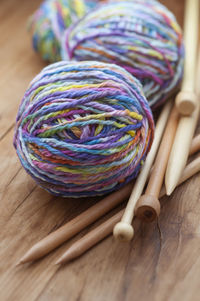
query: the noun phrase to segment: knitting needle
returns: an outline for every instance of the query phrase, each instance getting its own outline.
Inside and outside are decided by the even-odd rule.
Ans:
[[[166,187],[167,195],[171,194],[175,188],[179,179],[188,157],[190,144],[197,122],[199,114],[199,105],[198,105],[192,115],[193,116],[187,117],[182,117],[178,126],[177,131],[174,142],[169,159],[165,177],[165,183]]]
[[[171,194],[175,188],[185,166],[189,154],[189,150],[191,142],[197,123],[199,115],[199,104],[198,104],[195,110],[192,114],[191,116],[187,116],[181,117],[178,125],[177,130],[172,148],[169,159],[165,177],[165,183],[166,187],[167,195]]]
[[[121,203],[127,198],[128,198],[131,192],[133,183],[129,183],[129,184],[117,191],[106,197],[101,201],[91,207],[55,231],[51,233],[46,237],[37,243],[30,249],[25,254],[19,261],[17,265],[37,260],[47,254],[72,237],[86,227],[94,222],[99,218]]]
[[[183,116],[180,118],[175,137],[168,163],[165,178],[165,183],[167,195],[171,194],[175,188],[186,164],[193,135],[194,135],[195,129],[198,121],[200,105],[198,101],[196,107],[193,113],[189,116]],[[200,52],[199,52],[196,81],[196,89],[198,97],[200,96],[200,89],[199,85],[200,79]]]
[[[191,177],[199,172],[200,172],[200,154],[198,157],[191,162],[186,166],[180,179],[177,186],[181,184]],[[166,191],[164,185],[163,186],[160,193],[160,197],[164,197],[162,196],[166,195]]]
[[[200,134],[199,134],[193,138],[192,142],[190,147],[189,156],[191,156],[197,152],[200,151]],[[150,178],[154,167],[153,165],[149,174],[149,178]]]
[[[113,232],[115,238],[122,240],[131,240],[134,234],[134,230],[132,226],[132,221],[136,204],[143,191],[146,182],[157,151],[161,138],[171,110],[172,106],[172,101],[167,103],[166,103],[160,115],[156,125],[155,134],[154,140],[150,151],[140,172],[138,176],[134,186],[132,192],[121,220],[118,224],[115,225]]]
[[[178,111],[183,115],[190,115],[194,111],[197,102],[197,98],[195,92],[195,76],[196,64],[198,37],[199,8],[199,0],[186,0],[185,4],[184,23],[184,29],[185,51],[185,55],[184,72],[181,90],[178,94],[176,98],[176,103]]]
[[[160,213],[160,204],[158,199],[160,191],[161,190],[165,173],[170,152],[172,146],[178,123],[178,117],[179,115],[175,105],[171,113],[164,133],[154,165],[145,193],[141,196],[136,205],[135,212],[136,216],[141,219],[147,222],[152,222]]]
[[[53,232],[43,239],[34,245],[21,259],[17,264],[24,263],[34,261],[42,257],[50,252],[80,231],[90,224],[94,221],[92,218],[90,221],[90,223],[88,218],[90,215],[95,217],[96,219],[100,218],[104,214],[105,214],[116,206],[121,203],[127,198],[129,197],[132,190],[132,183],[126,184],[126,186],[104,198],[104,199],[84,212],[84,214],[80,214],[79,216],[57,230]],[[200,150],[200,146],[198,143],[199,147],[198,149],[191,146],[190,154]],[[196,146],[196,142],[200,137],[200,135],[193,139],[192,145]],[[83,223],[79,224],[79,231],[77,227],[76,221],[79,223],[83,218]],[[84,220],[87,220],[88,222],[84,224]],[[187,172],[185,177],[187,180]],[[100,214],[97,216],[97,212]],[[76,229],[72,228],[76,226]],[[103,207],[105,209],[100,209]]]
[[[119,222],[124,212],[124,209],[123,209],[93,230],[76,242],[69,248],[67,250],[56,262],[55,264],[63,264],[75,259],[80,256],[88,250],[94,246],[102,240],[111,234],[114,226],[117,222]],[[200,171],[200,155],[199,157],[190,163],[185,169],[179,183],[180,184],[196,173]],[[159,197],[163,196],[165,195],[165,191],[163,188]]]
[[[84,253],[99,242],[112,233],[113,227],[120,219],[122,216],[124,210],[122,210],[110,218],[105,222],[91,231],[82,238],[77,241],[60,257],[56,263],[57,264],[62,264],[72,260],[78,257]]]

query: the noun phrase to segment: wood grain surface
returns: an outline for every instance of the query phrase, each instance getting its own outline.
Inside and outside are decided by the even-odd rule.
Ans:
[[[55,261],[72,242],[76,240],[108,217],[108,215],[78,235],[60,248],[43,259],[31,265],[15,267],[17,260],[37,241],[87,208],[97,200],[68,200],[51,196],[36,185],[21,167],[12,144],[15,119],[19,103],[29,82],[40,70],[45,64],[32,50],[29,36],[26,31],[26,24],[27,18],[37,7],[40,1],[14,0],[0,0],[0,7],[0,151],[0,280],[0,301],[30,301],[34,300],[51,301],[57,300],[70,301],[114,301],[150,300],[163,301],[167,300],[174,301],[187,300],[196,301],[200,299],[200,173],[175,190],[171,197],[162,199],[162,209],[158,223],[144,225],[138,221],[134,221],[136,233],[134,239],[131,243],[116,243],[111,236],[99,244],[79,259],[61,268],[53,265]],[[182,25],[184,5],[184,0],[162,0],[175,14]]]

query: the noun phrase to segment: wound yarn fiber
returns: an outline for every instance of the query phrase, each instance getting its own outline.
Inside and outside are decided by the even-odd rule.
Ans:
[[[55,62],[61,60],[60,51],[61,47],[61,38],[63,33],[71,24],[75,22],[79,19],[84,16],[89,7],[85,4],[84,0],[45,0],[35,12],[31,17],[29,21],[29,29],[32,35],[32,42],[34,50],[40,54],[44,60],[51,62]]]
[[[136,177],[143,162],[151,146],[154,132],[154,124],[152,114],[147,101],[142,91],[139,81],[122,68],[115,65],[93,61],[83,62],[70,62],[62,61],[48,66],[41,71],[33,80],[25,93],[18,112],[14,140],[14,145],[22,165],[41,187],[53,194],[68,197],[82,197],[101,195],[111,192],[121,187]]]
[[[65,32],[62,43],[62,59],[89,60],[96,60],[110,63],[114,63],[124,68],[141,81],[145,95],[153,109],[162,103],[174,93],[177,89],[182,77],[183,71],[183,65],[184,51],[182,33],[180,28],[173,14],[164,6],[158,2],[153,0],[136,0],[132,1],[116,1],[98,6]]]

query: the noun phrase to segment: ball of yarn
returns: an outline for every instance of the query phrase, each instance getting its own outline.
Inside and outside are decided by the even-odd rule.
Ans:
[[[32,41],[34,50],[40,54],[44,60],[51,62],[59,61],[61,58],[60,54],[61,44],[61,38],[64,31],[67,28],[73,23],[77,21],[79,18],[83,17],[87,10],[87,7],[84,0],[45,0],[40,6],[38,10],[31,16],[30,21],[29,28],[32,34]]]
[[[174,93],[178,86],[182,77],[183,71],[183,62],[184,50],[181,30],[173,14],[167,8],[156,1],[152,0],[137,0],[133,1],[114,1],[110,3],[102,5],[88,13],[85,17],[67,30],[63,38],[62,49],[62,59],[90,60],[96,60],[110,63],[114,63],[124,68],[140,80],[143,86],[145,95],[153,109]]]
[[[36,181],[42,187],[53,194],[68,197],[81,197],[103,195],[121,187],[134,178],[138,173],[152,142],[154,130],[154,124],[152,114],[141,88],[139,81],[122,68],[115,65],[93,61],[83,62],[70,62],[62,61],[45,67],[32,82],[27,90],[21,103],[17,117],[14,144],[21,163],[25,169]]]

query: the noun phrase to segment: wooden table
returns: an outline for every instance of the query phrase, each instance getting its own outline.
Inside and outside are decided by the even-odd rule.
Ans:
[[[12,144],[13,133],[16,114],[19,103],[29,82],[40,70],[45,65],[42,61],[31,49],[29,36],[26,32],[26,19],[37,7],[40,1],[14,0],[2,0],[0,4],[0,105],[0,195],[0,301],[24,301],[40,300],[45,301],[64,300],[99,301],[110,300],[129,301],[136,300],[177,300],[200,300],[200,204],[200,173],[194,177],[175,191],[170,198],[164,198],[162,202],[162,211],[158,223],[145,225],[135,221],[136,234],[134,240],[130,243],[116,243],[111,236],[79,259],[61,268],[53,265],[54,260],[74,241],[99,223],[98,222],[45,258],[31,265],[15,267],[16,261],[36,242],[90,206],[95,201],[91,200],[69,200],[53,197],[38,187],[21,167]],[[182,25],[183,14],[183,0],[162,0],[176,15]]]

